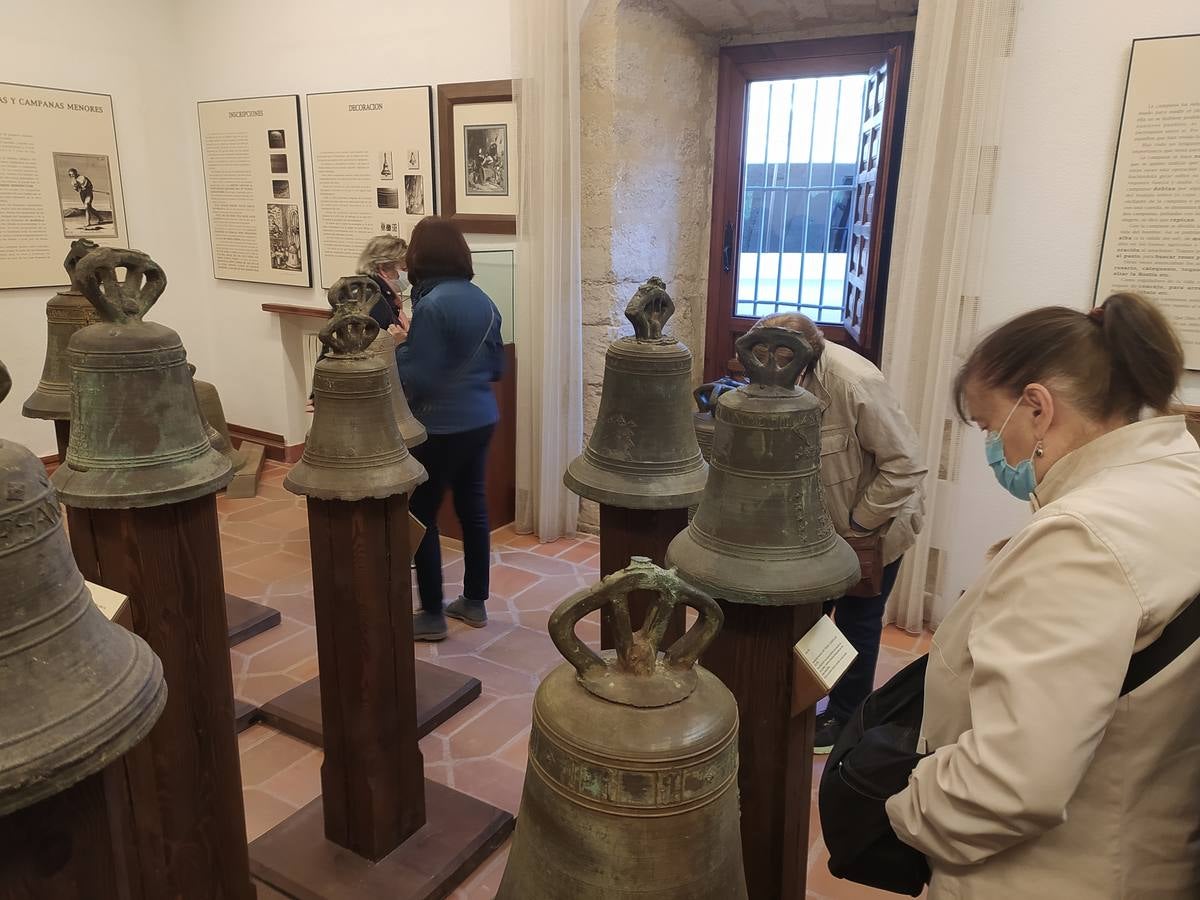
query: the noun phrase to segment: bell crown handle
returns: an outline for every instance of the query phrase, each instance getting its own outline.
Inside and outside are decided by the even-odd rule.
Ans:
[[[793,390],[799,377],[809,368],[815,353],[808,341],[796,331],[776,326],[755,327],[737,339],[735,346],[737,357],[745,368],[751,384],[778,387]],[[761,359],[755,351],[760,348],[765,348],[765,358]]]
[[[661,278],[651,277],[641,286],[627,305],[625,312],[627,319],[633,324],[637,341],[662,341],[664,327],[674,313],[675,304],[666,290],[665,282]]]
[[[714,411],[719,397],[728,391],[735,389],[732,385],[720,382],[715,382],[702,385],[694,390],[693,395],[699,412],[706,413]]]
[[[103,321],[117,323],[140,322],[164,291],[167,281],[164,271],[148,254],[132,249],[104,247],[97,247],[79,258],[74,274],[80,290],[97,311]],[[118,279],[118,269],[124,269],[124,279]]]
[[[381,293],[373,280],[365,276],[352,276],[339,279],[328,292],[328,300],[334,311],[332,318],[317,336],[330,355],[340,357],[364,356],[379,333],[379,324],[367,314]]]
[[[674,676],[681,674],[694,677],[693,668],[723,625],[723,613],[715,600],[680,579],[674,570],[662,569],[643,557],[633,557],[628,567],[603,579],[598,585],[577,593],[562,603],[550,617],[547,630],[559,651],[574,668],[587,689],[607,699],[639,705],[660,705],[638,697],[639,693],[671,703],[691,693],[695,681],[682,684]],[[616,651],[614,658],[604,659],[587,646],[574,631],[581,618],[604,607],[610,607]],[[694,608],[698,614],[697,621],[659,656],[659,650],[675,609],[680,604]],[[633,632],[629,614],[628,594],[643,590],[655,591],[657,600],[648,608],[641,630]]]
[[[78,284],[76,278],[76,272],[79,262],[92,251],[98,249],[100,245],[86,238],[81,238],[72,242],[63,263],[64,269],[69,277],[71,286],[78,290]]]
[[[381,295],[381,290],[374,280],[368,276],[356,275],[341,278],[331,287],[327,294],[327,299],[330,305],[335,311],[347,304],[360,304],[362,313],[367,315]]]

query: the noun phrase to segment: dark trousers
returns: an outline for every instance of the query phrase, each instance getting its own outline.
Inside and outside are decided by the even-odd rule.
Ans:
[[[856,650],[858,655],[846,673],[831,692],[827,711],[843,722],[848,720],[873,689],[882,631],[882,621],[886,603],[895,583],[902,559],[898,559],[883,569],[881,593],[874,597],[846,597],[826,604],[825,613],[833,611],[834,622]]]
[[[411,450],[429,473],[429,480],[415,489],[410,499],[410,511],[427,529],[415,555],[418,589],[422,610],[441,615],[444,601],[441,558],[437,516],[447,488],[451,491],[455,513],[461,525],[465,567],[463,597],[482,604],[489,597],[490,535],[485,488],[486,464],[489,445],[495,426],[490,426],[452,434],[430,434],[425,442]]]

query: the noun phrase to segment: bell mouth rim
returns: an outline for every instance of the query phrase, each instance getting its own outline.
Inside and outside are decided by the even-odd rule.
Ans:
[[[769,562],[775,584],[800,583],[812,575],[812,560],[818,553],[786,559],[746,553],[747,548],[737,547],[739,554],[730,553],[720,546],[707,546],[696,537],[696,532],[709,536],[695,528],[694,521],[670,542],[666,555],[666,564],[677,569],[680,577],[719,600],[740,605],[763,606],[798,606],[819,603],[838,598],[862,579],[856,553],[835,533],[830,543],[832,551],[844,557],[847,564],[854,562],[854,569],[842,577],[833,579],[825,584],[800,591],[751,589],[718,579],[711,574],[718,567],[714,565],[707,569],[696,569],[680,562],[680,554],[684,547],[693,548],[701,559],[743,562]],[[844,546],[845,553],[838,552],[839,546]]]
[[[563,476],[563,485],[580,497],[606,505],[632,509],[685,509],[698,504],[703,495],[708,476],[708,465],[698,452],[699,465],[687,472],[668,475],[619,475],[600,469],[582,454],[569,464]],[[645,486],[645,492],[635,493],[627,490],[630,483]],[[599,478],[588,478],[587,475],[599,475]]]
[[[58,467],[50,478],[61,501],[68,507],[110,509],[147,508],[184,502],[215,493],[229,484],[235,473],[230,459],[212,447],[206,440],[204,451],[191,458],[147,465],[112,467],[94,467],[84,471],[71,468],[68,460]],[[186,477],[165,478],[151,490],[140,489],[135,492],[127,485],[128,480],[144,481],[160,473],[170,473],[184,468]]]
[[[400,495],[410,495],[414,489],[428,480],[428,472],[413,457],[406,455],[402,463],[390,463],[379,470],[398,469],[394,476],[373,485],[360,483],[349,487],[341,480],[337,480],[337,474],[355,470],[319,466],[302,460],[293,467],[283,481],[283,487],[293,494],[319,500],[336,500],[350,502],[371,499],[381,500]],[[418,471],[411,470],[414,463]],[[371,469],[359,469],[360,473]]]

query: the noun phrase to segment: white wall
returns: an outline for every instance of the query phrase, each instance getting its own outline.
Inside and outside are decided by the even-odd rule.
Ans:
[[[1200,5],[1194,0],[1155,0],[1139,4],[1121,0],[1025,0],[1020,9],[1016,42],[1007,82],[995,196],[982,289],[981,332],[1033,307],[1054,304],[1091,308],[1132,38],[1200,32]],[[950,551],[943,594],[949,604],[979,571],[983,553],[991,543],[1010,534],[1029,518],[1028,508],[1001,491],[984,461],[981,435],[972,432],[963,443],[959,485],[946,509],[940,509],[936,526],[946,538],[938,543]],[[1185,385],[1184,400],[1200,404],[1200,373],[1191,373]]]
[[[288,4],[214,0],[114,0],[102,9],[79,0],[9,5],[0,37],[0,80],[112,94],[131,243],[154,257],[168,274],[169,287],[150,317],[178,330],[201,377],[218,385],[228,421],[283,435],[289,444],[302,440],[306,423],[300,391],[298,331],[286,336],[281,318],[260,310],[266,302],[327,308],[323,291],[214,280],[212,271],[195,104],[199,100],[278,94],[301,94],[302,124],[307,132],[303,95],[312,92],[511,78],[510,0],[404,0],[383,4],[355,0],[295,0]],[[4,317],[0,354],[15,378],[12,396],[0,409],[0,433],[46,456],[55,450],[52,425],[20,418],[20,405],[37,383],[44,351],[44,305],[53,290],[0,291]],[[316,257],[312,180],[305,142],[312,255]],[[513,240],[471,236],[472,246],[513,246]]]

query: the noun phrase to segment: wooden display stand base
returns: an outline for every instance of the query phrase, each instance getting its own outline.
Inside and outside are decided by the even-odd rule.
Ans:
[[[644,556],[660,567],[665,566],[666,551],[670,543],[688,524],[687,508],[657,510],[631,509],[600,504],[600,576],[604,577],[627,567],[632,556]],[[640,627],[647,609],[656,597],[653,592],[637,591],[629,595],[630,618],[635,631]],[[673,640],[684,633],[685,611],[681,606],[672,618],[672,622],[666,633],[662,646],[668,648]],[[601,613],[601,649],[614,649],[613,630],[607,614]]]
[[[215,494],[193,500],[149,508],[112,510],[68,508],[70,542],[80,570],[88,580],[127,595],[131,626],[160,658],[168,688],[166,708],[148,737],[122,759],[128,773],[136,851],[148,878],[145,899],[170,897],[174,900],[252,900],[237,742],[229,723],[235,720]]]
[[[251,844],[252,870],[258,879],[287,896],[304,900],[408,900],[445,897],[513,830],[509,813],[425,779],[418,741],[414,658],[412,651],[412,605],[408,497],[399,495],[385,499],[350,502],[307,499],[320,671],[320,700],[324,759],[321,770],[322,796]]]
[[[228,646],[233,647],[280,624],[281,614],[270,607],[226,593],[225,599],[228,639]]]
[[[143,890],[136,854],[131,854],[129,790],[123,765],[119,761],[56,795],[0,818],[0,898],[12,900],[150,900]]]
[[[743,855],[749,900],[804,900],[806,893],[807,857],[811,809],[812,765],[815,713],[813,706],[793,716],[794,644],[815,625],[822,613],[821,604],[775,607],[720,602],[726,618],[722,630],[702,658],[702,665],[720,678],[737,699],[739,713],[739,783]]]
[[[324,838],[324,810],[320,797],[252,843],[252,874],[296,900],[435,900],[446,896],[502,844],[514,828],[514,818],[501,810],[432,781],[425,780],[425,825],[379,862],[370,861]]]
[[[424,737],[480,697],[482,685],[480,680],[419,660],[415,660],[415,679],[418,739]],[[266,724],[293,737],[323,747],[323,732],[321,714],[320,681],[319,675],[264,704],[258,711],[259,719]]]

